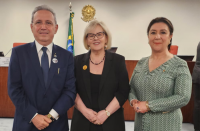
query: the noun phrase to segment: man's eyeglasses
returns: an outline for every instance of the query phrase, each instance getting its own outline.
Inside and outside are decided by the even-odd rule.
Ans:
[[[88,39],[93,40],[95,37],[96,35],[97,39],[101,39],[106,33],[104,32],[99,32],[95,34],[91,33],[88,33],[87,36]]]

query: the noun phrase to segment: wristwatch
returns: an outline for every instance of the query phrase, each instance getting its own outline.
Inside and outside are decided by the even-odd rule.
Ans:
[[[47,117],[53,121],[55,120],[50,113],[49,115],[48,113]]]
[[[110,112],[105,109],[106,114],[109,118],[110,115]]]

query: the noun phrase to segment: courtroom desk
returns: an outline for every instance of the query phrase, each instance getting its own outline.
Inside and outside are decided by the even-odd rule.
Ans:
[[[8,67],[0,67],[0,117],[14,117],[15,107],[10,99],[8,95],[7,86],[8,71]]]
[[[10,101],[9,97],[7,93],[7,74],[8,68],[4,67],[0,67],[0,104],[0,117],[12,117],[14,116],[14,112],[15,108],[11,101]],[[185,107],[181,108],[183,115],[183,122],[189,123],[193,123],[193,117],[194,99],[193,94],[192,92],[192,96],[189,102]],[[127,100],[124,105],[124,119],[127,120],[134,120],[135,114],[134,110],[131,107],[128,101],[129,100]],[[136,60],[126,60],[126,66],[128,73],[129,79],[130,79],[134,69],[138,61]],[[187,62],[188,65],[191,73],[192,73],[195,62]],[[73,110],[74,107],[73,107],[69,109],[68,114],[68,118],[70,119],[72,118]]]

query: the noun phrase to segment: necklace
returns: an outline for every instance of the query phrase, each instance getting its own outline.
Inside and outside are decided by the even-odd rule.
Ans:
[[[105,59],[105,54],[103,58],[101,61],[101,62],[98,63],[94,63],[91,59],[90,57],[89,61],[90,60],[92,64],[97,65],[101,64]]]

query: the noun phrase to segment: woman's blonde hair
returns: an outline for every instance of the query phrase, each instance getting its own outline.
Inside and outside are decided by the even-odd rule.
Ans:
[[[100,25],[103,29],[107,38],[107,43],[104,43],[108,46],[105,47],[105,51],[106,50],[111,48],[111,41],[112,37],[111,39],[111,34],[107,27],[104,23],[104,22],[97,20],[93,20],[90,22],[89,23],[85,29],[83,38],[84,46],[88,51],[90,49],[87,43],[87,35],[91,29],[95,28],[97,25]]]

